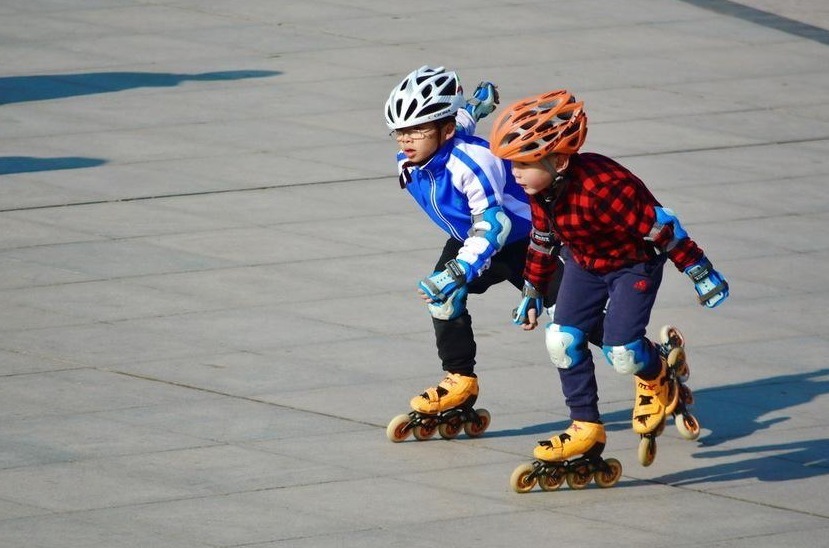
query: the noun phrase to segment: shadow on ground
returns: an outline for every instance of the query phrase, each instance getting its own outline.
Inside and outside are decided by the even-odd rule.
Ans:
[[[722,462],[657,478],[653,481],[678,485],[755,478],[761,481],[782,481],[806,478],[829,474],[829,438],[716,450],[711,449],[721,444],[748,437],[755,433],[789,421],[791,417],[784,414],[785,410],[807,404],[822,394],[829,393],[829,369],[825,368],[811,372],[773,377],[749,382],[702,389],[694,392],[695,404],[692,409],[706,433],[696,442],[693,458],[712,460],[729,458],[729,462]],[[535,434],[541,439],[562,431],[569,426],[569,420],[533,425],[525,428],[487,432],[487,437],[521,436]],[[607,431],[630,432],[630,409],[624,409],[602,415]],[[735,456],[746,456],[744,460],[732,461]]]
[[[278,71],[244,70],[228,71],[188,74],[137,72],[110,72],[0,77],[0,105],[23,102],[59,99],[78,96],[117,92],[132,89],[150,87],[175,87],[185,82],[198,81],[227,81],[275,76],[282,73]]]
[[[0,105],[25,102],[52,100],[79,96],[118,92],[137,88],[172,87],[191,81],[202,82],[228,81],[276,76],[282,73],[275,71],[246,70],[227,71],[189,74],[136,72],[110,72],[0,77]],[[0,157],[0,175],[46,171],[96,167],[108,162],[104,159],[79,157],[45,158],[26,156]]]
[[[85,168],[96,167],[106,163],[106,160],[94,158],[72,157],[42,158],[25,156],[13,156],[9,157],[0,157],[0,175],[34,172]]]

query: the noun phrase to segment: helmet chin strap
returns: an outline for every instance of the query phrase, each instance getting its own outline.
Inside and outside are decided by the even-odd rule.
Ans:
[[[554,201],[560,193],[563,188],[566,181],[565,174],[566,169],[569,163],[569,158],[565,158],[557,161],[555,155],[551,155],[544,158],[539,161],[540,165],[552,176],[552,182],[547,192],[546,201]],[[560,169],[556,169],[557,163]]]
[[[560,176],[556,169],[555,170],[555,165],[553,160],[553,156],[547,156],[540,160],[539,162],[544,169],[553,176],[555,183],[555,179]]]

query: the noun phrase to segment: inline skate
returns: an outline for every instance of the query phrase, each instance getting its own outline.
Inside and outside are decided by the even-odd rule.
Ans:
[[[539,443],[534,452],[535,461],[518,466],[511,475],[510,484],[516,493],[527,493],[537,484],[545,491],[552,491],[557,489],[566,481],[569,487],[576,490],[583,489],[593,480],[601,488],[613,487],[619,480],[622,473],[622,464],[615,458],[604,459],[600,456],[606,446],[606,434],[603,424],[578,421],[574,421],[565,432]]]
[[[663,432],[668,415],[672,415],[679,434],[686,440],[696,440],[700,433],[700,426],[696,418],[687,409],[693,402],[693,393],[685,384],[690,374],[684,348],[684,337],[677,327],[666,325],[660,329],[660,343],[656,345],[662,365],[662,372],[656,380],[647,382],[635,376],[637,394],[634,409],[633,428],[641,437],[638,452],[639,461],[644,466],[649,466],[655,459],[657,447],[656,438]]]
[[[394,417],[387,426],[387,438],[393,442],[402,442],[412,433],[417,440],[425,440],[433,437],[436,432],[444,439],[455,439],[462,429],[469,437],[479,437],[486,431],[491,421],[490,413],[485,409],[472,409],[478,397],[478,386],[477,377],[450,373],[435,387],[431,387],[411,400],[412,412]]]

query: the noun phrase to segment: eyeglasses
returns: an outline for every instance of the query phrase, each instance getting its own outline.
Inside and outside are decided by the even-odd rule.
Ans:
[[[433,127],[431,128],[408,128],[393,130],[388,135],[393,139],[398,142],[407,138],[411,140],[423,140],[437,129]]]

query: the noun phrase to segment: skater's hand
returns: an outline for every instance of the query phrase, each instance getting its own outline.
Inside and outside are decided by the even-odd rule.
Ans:
[[[538,315],[535,309],[530,309],[527,313],[527,321],[522,324],[522,329],[526,331],[530,331],[535,329],[538,325]]]
[[[513,310],[513,323],[520,325],[526,331],[533,330],[538,324],[538,318],[543,306],[543,299],[540,293],[530,282],[526,281],[522,290],[522,299],[517,308]]]
[[[429,276],[421,280],[418,284],[419,291],[429,299],[427,302],[444,303],[448,300],[450,295],[458,289],[466,285],[466,274],[470,269],[469,263],[459,260],[454,259],[446,263],[446,269],[440,272],[436,272]]]
[[[500,100],[499,93],[496,85],[490,82],[481,81],[475,90],[471,98],[467,100],[467,104],[464,108],[477,122],[495,110]]]
[[[689,276],[695,285],[695,289],[698,295],[700,304],[710,308],[714,308],[726,300],[729,295],[729,286],[727,280],[717,271],[713,267],[710,261],[704,256],[699,262],[685,269],[685,274]]]

